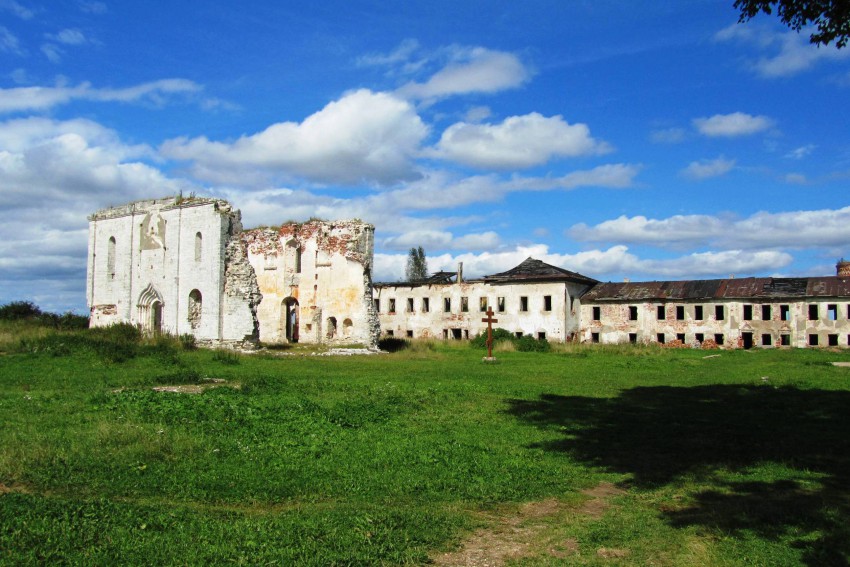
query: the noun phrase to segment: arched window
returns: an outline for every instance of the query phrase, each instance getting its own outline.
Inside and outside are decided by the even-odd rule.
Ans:
[[[335,339],[337,332],[337,321],[335,317],[328,317],[327,320],[327,330],[326,335],[328,339]]]
[[[203,240],[201,232],[197,232],[195,236],[194,258],[196,262],[200,262],[202,259],[202,240]]]
[[[202,311],[202,296],[199,290],[194,289],[189,293],[188,310],[188,320],[192,329],[196,329],[200,326]]]
[[[292,265],[295,273],[301,273],[301,248],[297,241],[293,239],[286,243],[287,252],[286,254],[287,260],[292,259],[293,263]]]
[[[109,278],[113,279],[115,275],[116,249],[116,241],[114,237],[110,237],[108,241],[107,258],[107,273]]]
[[[346,318],[343,322],[343,336],[346,338],[350,338],[352,334],[353,327],[353,323],[350,318]]]

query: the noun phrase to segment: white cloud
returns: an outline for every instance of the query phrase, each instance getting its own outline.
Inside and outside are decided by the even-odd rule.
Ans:
[[[807,70],[822,61],[842,60],[850,56],[850,50],[837,48],[833,45],[819,47],[810,43],[807,39],[809,34],[804,30],[800,33],[790,31],[781,33],[753,26],[742,27],[734,24],[717,33],[714,38],[719,41],[738,41],[752,45],[763,54],[760,58],[748,60],[748,65],[759,76],[769,78],[788,77]]]
[[[394,50],[387,54],[370,54],[358,57],[357,62],[358,66],[390,66],[409,61],[413,53],[419,49],[419,43],[414,39],[405,39]]]
[[[102,14],[107,12],[107,5],[103,2],[95,0],[80,0],[79,4],[81,11],[88,13],[97,14]]]
[[[530,79],[531,74],[515,54],[475,47],[473,48],[456,48],[452,50],[453,56],[451,62],[423,83],[410,81],[396,91],[400,97],[415,99],[436,99],[448,96],[475,93],[492,93],[519,87]]]
[[[84,34],[79,29],[71,28],[64,29],[55,34],[47,34],[48,39],[67,45],[80,45],[86,43],[88,41]]]
[[[678,215],[663,219],[649,219],[643,216],[628,217],[624,216],[603,222],[591,227],[583,223],[575,225],[568,230],[568,236],[580,241],[607,242],[630,244],[649,244],[674,247],[684,245],[709,245],[739,249],[766,248],[806,248],[844,246],[850,241],[850,206],[839,209],[829,209],[775,213],[760,212],[743,219],[728,217],[704,215]]]
[[[785,157],[791,159],[802,159],[810,155],[814,150],[816,146],[812,144],[807,144],[809,145],[802,146],[795,149],[786,154]]]
[[[0,51],[20,56],[22,56],[26,54],[25,50],[20,46],[19,39],[10,31],[5,26],[0,26]]]
[[[442,250],[446,249],[469,250],[484,250],[496,248],[500,242],[499,236],[494,232],[490,231],[482,233],[472,233],[456,237],[452,232],[435,230],[412,230],[383,240],[382,247],[386,249],[406,250],[412,247],[421,246],[427,250]]]
[[[645,259],[631,253],[627,247],[621,245],[569,254],[550,253],[547,246],[540,244],[520,246],[496,252],[468,253],[454,256],[449,254],[428,257],[429,270],[433,272],[441,270],[455,271],[458,263],[463,262],[464,277],[473,278],[505,271],[517,265],[530,256],[547,263],[599,279],[611,279],[625,274],[631,277],[638,275],[649,278],[689,279],[728,277],[731,273],[740,276],[780,269],[790,264],[792,257],[785,252],[733,250],[690,254],[670,259]],[[375,281],[398,281],[404,279],[405,254],[379,254],[375,255]]]
[[[435,149],[426,155],[459,162],[469,166],[503,169],[531,167],[545,163],[554,157],[569,157],[599,154],[610,150],[608,145],[591,137],[589,129],[585,124],[570,125],[560,116],[545,117],[536,112],[526,115],[509,117],[499,124],[473,124],[462,122],[451,125],[443,133]]]
[[[154,154],[149,147],[124,145],[114,132],[89,120],[56,121],[44,118],[28,118],[0,122],[0,206],[5,212],[4,221],[0,226],[0,293],[9,298],[33,297],[42,307],[64,309],[72,305],[83,307],[87,238],[87,215],[100,208],[139,199],[193,191],[197,187],[167,177],[141,160]]]
[[[24,20],[28,20],[34,18],[35,12],[29,8],[25,7],[15,0],[0,0],[0,9],[8,10],[16,16]]]
[[[808,183],[808,179],[805,175],[796,173],[788,173],[783,178],[786,183],[793,184],[804,185]]]
[[[719,114],[706,118],[697,118],[693,120],[693,124],[702,135],[713,137],[734,137],[751,135],[771,128],[774,124],[773,120],[765,116],[755,116],[740,112],[723,115]]]
[[[464,117],[464,121],[471,123],[478,123],[489,118],[492,114],[491,109],[486,106],[475,106],[468,109]]]
[[[42,45],[40,49],[47,59],[51,62],[55,64],[60,63],[64,54],[64,50],[55,45],[50,43],[47,43]]]
[[[654,143],[660,143],[675,144],[684,141],[687,132],[682,128],[675,127],[661,130],[656,130],[651,133],[650,138]]]
[[[44,110],[76,100],[85,100],[105,102],[125,102],[146,101],[158,104],[164,103],[169,95],[199,92],[203,88],[194,82],[184,79],[163,79],[121,89],[94,88],[88,83],[83,83],[77,86],[35,87],[20,87],[0,89],[0,113],[6,113]]]
[[[724,175],[733,169],[736,163],[735,160],[726,159],[721,156],[713,160],[701,160],[696,162],[692,162],[680,172],[682,175],[694,180],[701,180]]]
[[[329,104],[300,123],[284,122],[273,124],[261,132],[248,136],[243,136],[231,143],[210,141],[205,137],[190,139],[180,138],[164,142],[162,152],[170,158],[193,161],[195,176],[206,179],[221,180],[230,175],[261,168],[273,173],[300,176],[319,182],[389,184],[418,177],[411,159],[429,131],[410,103],[385,93],[376,93],[363,89],[348,94]]]

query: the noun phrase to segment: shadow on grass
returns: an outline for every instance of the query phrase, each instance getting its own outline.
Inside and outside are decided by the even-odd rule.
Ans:
[[[543,449],[566,453],[575,459],[605,470],[632,475],[632,485],[653,489],[678,481],[708,484],[714,487],[692,495],[693,506],[662,512],[669,524],[677,527],[697,525],[729,533],[749,532],[763,539],[788,541],[803,549],[803,559],[808,565],[847,564],[850,557],[850,424],[850,392],[796,389],[788,387],[718,385],[695,387],[641,387],[623,391],[617,398],[600,398],[545,395],[536,400],[509,400],[509,413],[536,426],[561,433],[563,438],[543,445]],[[748,482],[722,480],[729,471],[756,479]],[[770,478],[771,464],[788,468],[792,473],[779,473],[780,479]],[[805,478],[816,478],[819,482],[800,482]]]

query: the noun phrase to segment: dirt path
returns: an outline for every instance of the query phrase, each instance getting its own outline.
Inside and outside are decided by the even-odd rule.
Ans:
[[[439,554],[433,557],[434,564],[439,566],[500,567],[508,560],[543,554],[558,558],[567,557],[581,552],[580,543],[572,538],[559,541],[550,535],[551,522],[560,516],[571,513],[594,519],[601,518],[611,505],[610,500],[626,492],[610,483],[602,483],[581,493],[588,498],[578,507],[553,499],[527,503],[511,514],[482,514],[489,527],[476,530],[457,551]],[[623,557],[629,554],[627,550],[600,548],[593,552],[602,557]]]

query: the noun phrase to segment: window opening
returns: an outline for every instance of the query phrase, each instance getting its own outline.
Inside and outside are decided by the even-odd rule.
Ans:
[[[527,312],[528,310],[528,297],[526,296],[521,296],[520,299],[520,311],[523,312]]]
[[[780,342],[781,346],[790,346],[790,334],[782,334],[780,337]]]
[[[629,319],[635,322],[638,318],[638,307],[636,306],[629,306]]]
[[[479,311],[482,312],[486,312],[488,309],[488,298],[486,297],[480,297],[479,300]]]
[[[716,305],[715,308],[715,318],[717,321],[721,321],[725,319],[725,310],[723,305]]]
[[[637,333],[629,333],[629,342],[632,344],[636,344],[637,342]]]
[[[724,344],[725,340],[724,335],[722,334],[715,334],[714,337],[715,342],[718,346],[722,346]]]
[[[658,320],[662,320],[666,319],[666,312],[665,307],[664,305],[660,305],[658,306],[657,307],[657,318]]]
[[[449,313],[451,312],[451,298],[444,298],[444,302],[443,309],[444,312]]]
[[[396,305],[395,298],[391,298],[389,299],[388,312],[391,313],[395,313],[396,309]]]
[[[679,320],[684,320],[685,318],[685,310],[684,306],[679,305],[681,306],[676,306],[676,319]]]
[[[657,337],[656,338],[658,343],[663,344],[665,344],[665,337],[664,333],[657,333]]]
[[[461,297],[461,312],[469,312],[469,308],[468,297],[463,296],[465,297]]]
[[[498,297],[497,300],[497,311],[500,312],[504,312],[505,310],[505,298],[503,297]]]
[[[601,321],[601,307],[597,306],[592,307],[593,315],[593,320],[596,321]]]
[[[422,298],[422,311],[425,312],[429,312],[430,310],[430,302],[429,298],[425,297],[426,298]]]
[[[827,316],[828,320],[833,321],[837,320],[838,308],[837,304],[827,304]]]
[[[809,337],[809,345],[812,346],[818,346],[818,335],[816,334],[810,334]]]
[[[766,347],[768,346],[772,346],[773,342],[772,340],[772,336],[769,334],[762,334],[761,339],[761,345]]]
[[[780,319],[784,321],[790,321],[790,306],[788,305],[780,305]]]
[[[596,332],[592,332],[594,333],[591,333],[591,338],[593,343],[599,343],[600,341],[600,333]]]
[[[194,260],[199,263],[202,259],[202,242],[203,238],[201,232],[197,232],[195,236],[194,249]]]
[[[696,320],[700,320],[700,321],[704,319],[704,314],[703,307],[702,305],[698,305],[694,307],[694,319]]]
[[[762,320],[768,321],[772,319],[772,309],[770,305],[762,305],[761,308],[761,316]]]
[[[550,295],[546,295],[543,299],[544,299],[544,308],[543,306],[544,311],[551,311],[552,309],[552,298]]]
[[[414,310],[414,299],[412,298],[407,298],[406,303],[406,311],[409,312],[413,312]]]
[[[814,304],[808,306],[808,319],[811,320],[818,320],[818,305]]]
[[[751,305],[744,305],[743,308],[743,320],[748,320],[746,321],[752,320],[753,316],[753,306]]]

